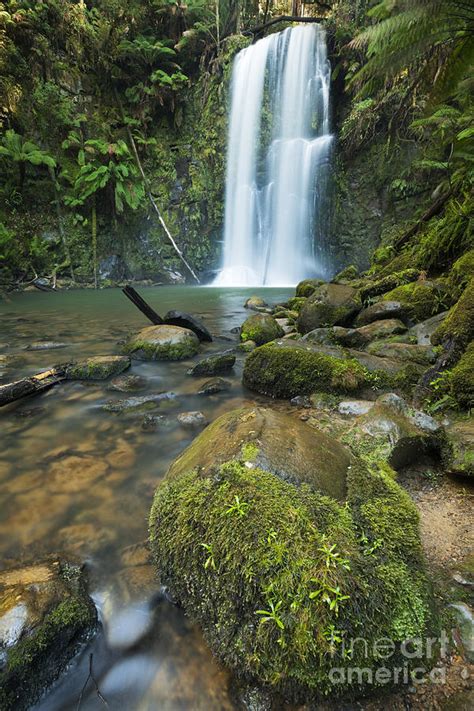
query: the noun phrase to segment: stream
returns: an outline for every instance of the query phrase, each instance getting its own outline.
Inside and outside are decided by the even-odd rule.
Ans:
[[[145,547],[148,515],[154,491],[170,463],[203,428],[187,429],[176,420],[179,413],[200,410],[209,422],[229,409],[261,401],[241,386],[243,353],[230,374],[224,376],[231,384],[230,390],[209,396],[197,393],[207,378],[188,377],[186,371],[192,361],[172,363],[150,363],[135,361],[125,375],[139,375],[145,380],[139,392],[122,392],[111,389],[111,382],[65,382],[39,396],[16,403],[0,412],[0,553],[4,567],[54,554],[87,562],[90,592],[99,610],[103,628],[90,645],[77,656],[45,698],[34,708],[38,711],[77,709],[79,698],[81,711],[106,708],[91,680],[80,697],[88,673],[91,653],[93,674],[110,708],[128,711],[235,709],[230,678],[212,657],[198,629],[161,592]],[[0,302],[0,384],[45,370],[54,365],[95,355],[120,353],[120,343],[128,334],[149,324],[118,288],[100,291],[82,290],[57,293],[29,292],[13,295],[9,302]],[[292,295],[292,289],[229,289],[173,286],[141,289],[143,296],[160,315],[172,308],[199,314],[215,338],[214,343],[202,346],[194,361],[237,344],[239,335],[230,333],[250,314],[242,307],[247,297],[254,293],[276,304]],[[169,397],[122,413],[104,410],[104,406],[122,399],[156,393],[174,393]],[[24,350],[32,344],[54,341],[65,345],[59,349]],[[156,429],[146,429],[151,415]]]

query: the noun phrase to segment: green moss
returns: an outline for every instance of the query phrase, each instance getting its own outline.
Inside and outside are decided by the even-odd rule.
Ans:
[[[359,270],[357,266],[353,265],[349,265],[337,274],[332,280],[333,282],[337,283],[343,281],[350,281],[358,278]]]
[[[415,321],[419,322],[439,313],[449,307],[450,303],[450,296],[447,289],[447,285],[445,280],[430,281],[419,281],[413,282],[399,286],[384,294],[383,300],[394,301],[398,301],[409,308],[410,314]]]
[[[433,344],[437,345],[445,342],[454,341],[460,350],[464,349],[467,345],[474,337],[474,277],[470,281],[459,300],[453,307],[446,318],[438,327],[432,336],[431,340]]]
[[[0,673],[0,701],[4,702],[3,708],[27,709],[38,698],[44,687],[54,681],[80,645],[97,625],[97,613],[92,601],[82,595],[70,595],[47,615],[43,622],[34,631],[33,635],[23,639],[9,651],[4,669]]]
[[[284,332],[283,330],[272,316],[268,314],[255,314],[246,319],[242,325],[240,337],[242,342],[253,341],[258,345],[262,345],[283,336]]]
[[[244,461],[253,462],[257,458],[259,451],[258,445],[252,442],[248,442],[243,445],[242,450],[242,458]]]
[[[303,297],[307,298],[312,295],[315,290],[325,282],[319,279],[306,279],[297,284],[296,290],[296,298]]]
[[[456,366],[451,370],[450,379],[450,384],[451,394],[460,405],[468,409],[474,407],[474,340],[470,344]]]
[[[193,470],[164,481],[156,492],[150,518],[150,544],[161,575],[184,608],[200,624],[215,655],[243,677],[269,685],[294,700],[341,694],[350,689],[351,683],[332,683],[329,669],[359,666],[375,668],[379,665],[373,641],[390,634],[395,643],[409,636],[424,636],[431,628],[430,592],[424,575],[415,505],[390,477],[382,472],[371,472],[359,463],[351,468],[348,505],[341,505],[303,485],[298,488],[258,468],[248,469],[239,461],[223,464],[218,475],[205,477]],[[367,641],[367,648],[355,645],[352,656],[343,655],[341,643],[360,637]],[[400,663],[398,652],[384,666]]]
[[[371,299],[397,287],[417,280],[420,274],[419,270],[413,269],[406,269],[399,272],[393,273],[374,281],[370,281],[359,290],[360,297],[363,302],[366,302]]]
[[[289,309],[298,313],[299,313],[301,309],[306,302],[306,297],[300,297],[297,296],[290,298],[287,303]]]
[[[108,378],[121,373],[125,370],[130,367],[130,359],[125,357],[116,356],[94,357],[82,362],[72,364],[67,370],[67,378],[74,380],[104,380]]]
[[[243,382],[250,389],[277,398],[290,398],[297,395],[308,394],[318,391],[354,392],[372,380],[367,370],[354,359],[344,360],[294,344],[286,347],[270,344],[254,350],[246,359],[243,376]]]
[[[472,249],[463,254],[453,265],[449,277],[450,284],[452,285],[460,297],[462,292],[470,281],[470,280],[474,278],[474,249]]]

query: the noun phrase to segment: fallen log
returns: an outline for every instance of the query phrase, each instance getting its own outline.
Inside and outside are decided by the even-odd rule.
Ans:
[[[65,366],[56,366],[51,369],[30,377],[26,378],[4,385],[0,385],[0,407],[4,406],[29,395],[37,394],[48,389],[66,379],[66,371]]]
[[[133,287],[127,286],[121,290],[132,302],[153,324],[158,325],[162,325],[164,322],[162,318],[152,309],[138,293]]]

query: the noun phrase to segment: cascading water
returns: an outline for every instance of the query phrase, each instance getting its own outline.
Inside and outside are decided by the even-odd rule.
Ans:
[[[233,66],[225,202],[224,249],[223,267],[213,284],[221,286],[291,285],[308,276],[326,276],[328,271],[325,243],[328,230],[327,182],[332,140],[329,111],[330,65],[327,56],[325,30],[318,25],[296,26],[261,40],[245,49],[236,56]]]

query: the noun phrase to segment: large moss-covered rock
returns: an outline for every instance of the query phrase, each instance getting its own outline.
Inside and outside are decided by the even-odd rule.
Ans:
[[[379,340],[370,344],[367,349],[370,353],[378,356],[405,361],[411,361],[422,364],[428,365],[435,362],[437,355],[435,350],[432,346],[386,341]]]
[[[406,309],[410,317],[416,322],[424,320],[445,310],[449,304],[450,299],[447,287],[446,281],[440,279],[436,281],[418,281],[401,285],[383,295],[383,300],[400,302]]]
[[[317,288],[324,284],[324,281],[320,279],[306,279],[298,283],[296,287],[296,297],[308,297],[312,295]]]
[[[377,339],[381,339],[400,334],[406,332],[407,328],[399,319],[385,319],[383,320],[375,321],[359,328],[345,329],[341,327],[334,327],[333,331],[334,339],[339,343],[346,346],[356,348],[365,346],[369,343]]]
[[[161,578],[181,605],[200,625],[215,656],[245,679],[284,694],[287,700],[305,702],[332,694],[360,693],[386,682],[374,681],[376,669],[423,664],[419,657],[409,660],[400,653],[400,643],[410,638],[425,638],[435,632],[431,592],[424,572],[416,508],[406,493],[394,482],[394,473],[384,466],[370,469],[355,459],[347,473],[347,498],[344,504],[304,483],[298,486],[256,465],[252,455],[257,448],[252,441],[245,443],[234,458],[218,467],[209,462],[210,446],[204,447],[187,463],[179,458],[156,492],[150,517],[150,544]],[[392,653],[381,662],[375,641],[385,636],[393,640]],[[369,669],[373,684],[366,674],[349,676],[348,668]],[[221,432],[211,432],[213,442],[219,447]],[[351,644],[355,638],[363,638],[367,644]],[[287,467],[291,467],[292,455],[288,450]]]
[[[201,360],[188,370],[188,375],[197,376],[210,376],[229,372],[233,367],[237,357],[231,352],[224,352],[222,353],[218,353]]]
[[[246,319],[241,328],[241,341],[245,342],[250,340],[254,342],[258,345],[262,345],[270,341],[274,340],[283,336],[284,332],[274,317],[268,314],[255,314]]]
[[[74,565],[54,560],[4,570],[0,572],[0,709],[20,711],[31,707],[45,689],[58,677],[82,643],[86,641],[97,626],[97,613],[92,601],[86,594],[80,568]]]
[[[96,356],[83,361],[71,364],[67,369],[66,374],[68,380],[104,380],[108,378],[119,374],[130,367],[131,363],[129,356],[112,356]]]
[[[349,286],[337,284],[324,284],[315,290],[313,294],[308,298],[298,314],[298,327],[301,332],[306,333],[320,327],[336,325],[345,325],[360,309],[356,290]]]
[[[417,280],[420,274],[419,270],[410,268],[394,274],[390,274],[380,279],[370,281],[360,289],[359,293],[363,302],[385,293],[401,285]]]
[[[299,395],[310,394],[316,391],[354,392],[370,380],[367,370],[354,359],[344,359],[329,354],[306,342],[281,341],[258,348],[249,355],[244,365],[243,382],[248,388],[257,392],[277,398],[289,398]]]
[[[354,323],[356,327],[364,326],[380,320],[389,319],[398,319],[403,321],[406,320],[408,313],[408,308],[398,301],[380,301],[362,310],[358,315]]]
[[[444,450],[444,464],[448,472],[457,475],[474,477],[474,418],[469,416],[469,419],[459,421],[448,427],[446,431],[447,439],[447,446]]]
[[[314,488],[339,500],[344,499],[346,494],[346,478],[351,459],[348,451],[335,440],[322,432],[312,430],[309,426],[287,414],[266,408],[256,407],[238,409],[224,414],[207,427],[175,461],[169,469],[168,476],[174,477],[198,467],[203,476],[209,476],[217,471],[222,464],[232,459],[242,460],[249,469],[257,467],[294,483],[306,482]]]
[[[157,325],[144,328],[139,333],[128,340],[124,347],[125,352],[130,353],[132,357],[141,360],[172,361],[181,360],[195,355],[199,349],[199,339],[193,331],[173,325]]]
[[[432,343],[436,345],[445,342],[454,341],[459,349],[465,348],[468,343],[474,339],[474,277],[469,283],[457,303],[453,306],[445,320],[441,323],[433,334],[431,338]]]
[[[456,366],[452,369],[450,377],[450,383],[452,395],[461,406],[467,409],[474,407],[474,340],[468,347]]]

